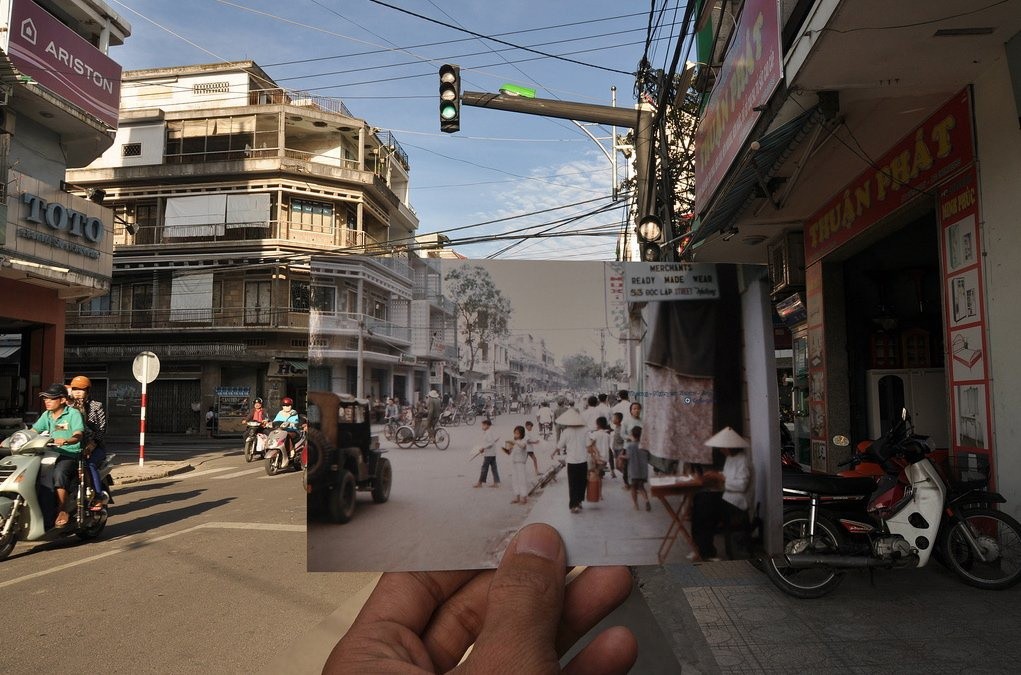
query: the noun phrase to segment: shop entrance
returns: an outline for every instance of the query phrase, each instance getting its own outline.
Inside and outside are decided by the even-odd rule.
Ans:
[[[900,228],[894,222],[886,229],[894,231],[861,248],[842,263],[843,271],[851,432],[855,439],[878,438],[899,420],[902,407],[907,408],[919,433],[931,436],[938,448],[946,448],[948,441],[948,410],[944,356],[938,230],[935,211],[927,210],[920,215],[916,213]]]

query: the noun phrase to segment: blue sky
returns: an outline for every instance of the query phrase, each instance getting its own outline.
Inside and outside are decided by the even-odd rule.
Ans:
[[[582,63],[570,63],[486,40],[365,0],[107,0],[132,26],[132,36],[109,54],[127,69],[253,59],[284,87],[342,99],[352,112],[372,125],[392,131],[409,156],[411,167],[411,202],[420,219],[420,232],[442,231],[582,202],[589,203],[540,215],[456,231],[450,236],[479,236],[545,224],[610,205],[611,163],[584,131],[569,121],[463,106],[460,134],[444,134],[438,130],[438,66],[443,63],[460,64],[464,91],[496,92],[505,81],[537,88],[538,97],[608,105],[615,85],[618,107],[634,107],[634,72],[644,51],[650,2],[504,0],[388,0],[388,4],[481,34]],[[528,242],[498,254],[500,259],[562,259],[613,260],[615,241],[609,237],[559,237]],[[674,0],[667,3],[648,56],[654,68],[667,68],[684,5]],[[625,212],[618,207],[560,227],[557,231],[620,225]],[[482,257],[495,254],[513,241],[457,247],[465,256]],[[587,127],[608,148],[610,127]]]

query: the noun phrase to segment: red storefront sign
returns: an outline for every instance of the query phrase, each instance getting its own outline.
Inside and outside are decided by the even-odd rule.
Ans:
[[[810,265],[864,231],[901,206],[973,162],[975,158],[971,108],[970,90],[965,88],[911,132],[830,200],[807,221],[804,231],[806,254],[806,265]]]
[[[79,107],[111,127],[117,127],[120,92],[121,67],[87,41],[30,0],[13,0],[7,49],[11,61],[18,70],[58,96]]]
[[[782,77],[782,69],[777,0],[746,0],[733,41],[728,51],[717,83],[695,134],[695,213],[702,213],[735,159],[762,112],[754,109],[766,104]]]

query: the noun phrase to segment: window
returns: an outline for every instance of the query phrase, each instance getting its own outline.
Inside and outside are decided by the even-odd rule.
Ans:
[[[131,288],[132,293],[131,306],[131,326],[143,328],[152,326],[153,292],[153,286],[150,282],[141,284],[133,284]]]
[[[334,207],[330,203],[296,199],[291,199],[290,204],[290,212],[289,219],[291,227],[299,230],[328,233],[333,233],[334,213]]]
[[[109,315],[111,312],[111,293],[106,295],[86,301],[79,306],[79,315],[86,316]]]
[[[271,316],[271,287],[269,279],[264,281],[251,281],[245,283],[245,325],[269,325]]]
[[[312,309],[324,312],[334,312],[336,308],[336,289],[332,287],[311,285],[307,282],[295,281],[291,285],[291,309],[295,311],[308,311]]]
[[[230,83],[227,81],[221,81],[217,82],[207,82],[197,83],[193,85],[193,94],[199,95],[229,93],[230,89]]]
[[[139,157],[142,153],[142,144],[138,141],[133,143],[126,143],[122,145],[122,157]]]

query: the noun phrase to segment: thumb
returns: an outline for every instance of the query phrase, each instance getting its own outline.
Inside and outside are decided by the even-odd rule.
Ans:
[[[485,618],[469,662],[473,672],[523,672],[530,673],[559,672],[559,661],[555,641],[563,607],[566,570],[566,552],[559,533],[546,524],[533,524],[522,529],[508,547],[490,585]]]

